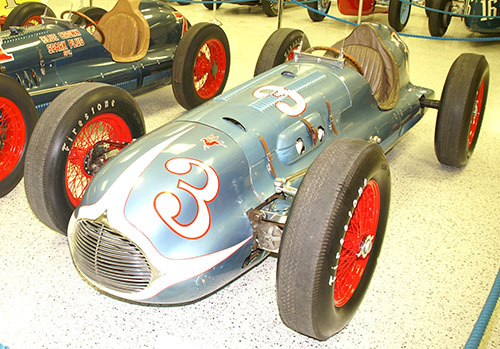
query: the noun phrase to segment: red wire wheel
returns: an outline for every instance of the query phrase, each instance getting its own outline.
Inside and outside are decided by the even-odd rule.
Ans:
[[[89,168],[90,153],[95,145],[104,141],[111,141],[114,143],[129,143],[133,140],[127,125],[124,120],[114,114],[103,114],[94,118],[81,129],[72,144],[66,165],[65,174],[65,183],[67,195],[72,204],[76,207],[81,201],[84,193],[93,176],[93,172]]]
[[[208,23],[200,23],[191,27],[182,38],[175,53],[172,76],[172,84],[174,95],[179,104],[187,109],[191,109],[220,94],[223,90],[226,84],[229,72],[230,62],[230,56],[229,43],[227,37],[222,28],[214,24]]]
[[[380,210],[380,192],[379,187],[376,181],[372,179],[368,183],[363,192],[358,202],[348,226],[344,239],[337,269],[334,293],[334,301],[336,307],[342,307],[350,300],[358,285],[362,277],[370,256],[371,251],[377,230]]]
[[[26,128],[23,116],[20,110],[14,102],[9,99],[4,97],[0,97],[0,181],[4,180],[14,169],[18,164],[24,152],[26,140]]]
[[[223,82],[226,75],[226,51],[221,41],[217,39],[208,39],[202,46],[197,55],[194,67],[193,78],[195,89],[197,93],[201,98],[206,99],[212,98],[216,94]]]

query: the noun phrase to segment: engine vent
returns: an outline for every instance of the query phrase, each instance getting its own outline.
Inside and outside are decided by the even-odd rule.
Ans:
[[[73,236],[73,256],[75,263],[79,269],[84,275],[95,283],[116,291],[128,293],[138,292],[148,287],[152,279],[152,272],[149,263],[145,257],[143,252],[131,241],[102,222],[98,222],[90,220],[80,220],[77,224],[75,233]]]

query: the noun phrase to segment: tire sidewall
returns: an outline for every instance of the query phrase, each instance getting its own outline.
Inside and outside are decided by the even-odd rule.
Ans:
[[[318,328],[318,333],[323,333],[325,339],[339,331],[351,320],[361,303],[373,275],[381,249],[387,223],[390,200],[390,179],[385,159],[378,157],[367,158],[353,178],[352,182],[348,184],[343,205],[337,217],[344,217],[333,222],[333,227],[325,260],[321,268],[320,287],[318,291],[318,313],[319,319],[318,324],[324,324],[325,328]],[[337,256],[340,252],[342,247],[340,242],[345,236],[344,226],[349,223],[349,212],[353,210],[353,201],[359,199],[358,188],[363,188],[365,178],[368,183],[372,179],[376,181],[380,190],[380,214],[374,244],[370,254],[369,259],[361,279],[355,291],[348,302],[341,307],[334,307],[334,292],[335,284],[329,285],[330,278],[334,276],[331,269],[338,264]]]
[[[83,97],[58,125],[51,146],[47,155],[48,159],[46,163],[50,167],[49,171],[53,172],[53,182],[52,189],[47,192],[49,202],[54,203],[55,207],[55,216],[61,226],[65,226],[70,216],[75,208],[67,195],[65,173],[70,150],[76,137],[84,127],[97,117],[101,115],[111,113],[119,116],[127,123],[133,139],[142,136],[144,133],[143,125],[137,122],[139,116],[134,116],[136,105],[122,95],[117,95],[111,96],[108,91],[103,90],[103,93],[91,93]]]

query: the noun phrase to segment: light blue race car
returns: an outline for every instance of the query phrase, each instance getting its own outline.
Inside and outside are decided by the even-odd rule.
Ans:
[[[280,314],[287,327],[322,341],[342,329],[353,316],[364,295],[375,268],[385,232],[390,202],[390,170],[384,154],[421,119],[427,107],[439,108],[434,144],[439,161],[448,166],[464,166],[473,152],[479,133],[488,91],[489,67],[483,55],[462,54],[451,67],[440,101],[433,100],[433,90],[411,84],[408,75],[408,49],[395,31],[380,24],[361,24],[343,41],[333,46],[311,47],[303,31],[282,28],[271,35],[261,52],[253,79],[190,111],[175,120],[129,144],[107,137],[109,130],[142,122],[142,114],[131,96],[119,88],[95,83],[81,85],[58,96],[45,112],[36,127],[28,149],[25,177],[26,194],[35,214],[48,226],[68,235],[71,253],[78,271],[89,283],[106,293],[125,300],[153,304],[180,304],[194,301],[211,294],[255,266],[271,253],[278,253],[277,298]],[[328,51],[323,57],[311,54],[317,50]]]

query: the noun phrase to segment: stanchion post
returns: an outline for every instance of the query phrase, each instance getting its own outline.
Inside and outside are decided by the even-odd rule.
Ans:
[[[283,12],[284,0],[278,0],[278,29],[282,28],[281,27],[282,13]]]
[[[364,0],[359,0],[358,16],[357,23],[358,24],[362,23],[361,22],[362,13],[363,5]]]

